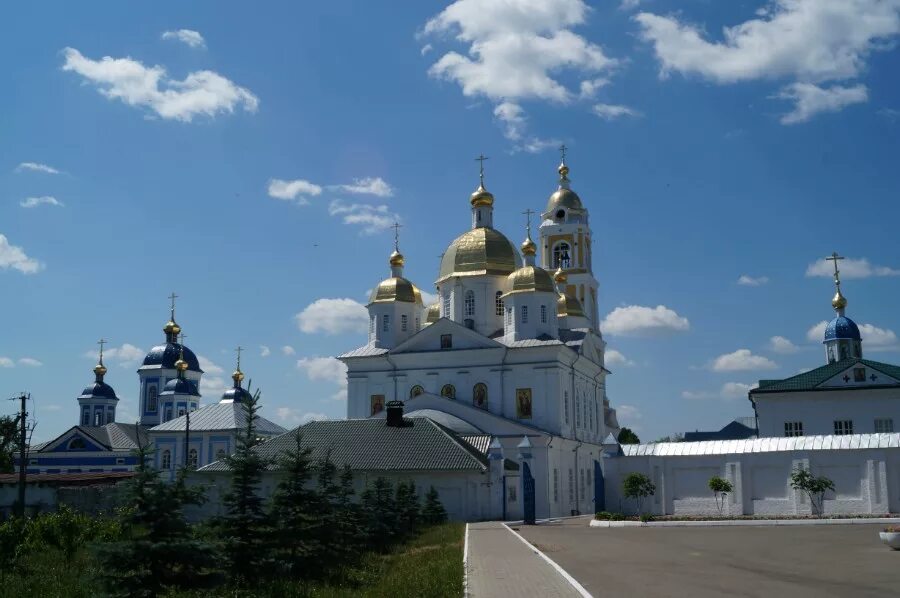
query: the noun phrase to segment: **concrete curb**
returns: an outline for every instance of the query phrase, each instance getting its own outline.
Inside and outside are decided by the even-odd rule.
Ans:
[[[463,557],[464,573],[463,584],[464,588],[463,596],[466,597],[470,596],[468,585],[468,561],[469,539],[469,524],[466,522],[464,537],[464,550]]]
[[[900,524],[900,518],[843,518],[839,519],[815,519],[727,520],[687,521],[653,521],[649,522],[631,521],[611,521],[591,520],[590,527],[603,528],[648,527],[707,527],[730,526],[785,526],[808,525],[851,525],[874,524]]]

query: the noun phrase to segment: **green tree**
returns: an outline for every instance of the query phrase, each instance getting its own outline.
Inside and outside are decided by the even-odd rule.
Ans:
[[[30,521],[27,540],[30,549],[39,550],[45,547],[55,548],[62,554],[67,568],[68,568],[77,552],[89,542],[95,539],[95,534],[97,527],[93,518],[77,512],[67,505],[61,505],[56,512],[41,514]]]
[[[616,440],[621,444],[640,444],[640,440],[636,433],[627,427],[622,427]]]
[[[713,491],[716,504],[719,514],[722,514],[728,494],[733,492],[733,486],[731,482],[718,476],[714,476],[709,479],[708,484],[709,488]]]
[[[233,580],[239,585],[247,584],[266,570],[271,564],[268,539],[271,535],[269,531],[269,519],[264,509],[264,502],[259,490],[262,476],[270,462],[253,449],[261,441],[256,435],[260,393],[258,389],[253,395],[243,401],[242,405],[246,419],[245,429],[237,439],[236,453],[224,459],[231,470],[231,489],[222,499],[227,513],[218,522],[229,566],[228,570]]]
[[[447,513],[439,498],[438,492],[432,485],[425,496],[425,502],[422,511],[422,521],[428,525],[437,525],[443,523],[447,520]]]
[[[654,495],[656,488],[647,475],[637,472],[631,472],[623,479],[623,493],[625,497],[633,499],[637,502],[638,514],[642,514],[643,501],[648,497]]]
[[[0,523],[0,581],[7,574],[16,570],[21,565],[25,550],[25,541],[27,537],[28,519],[15,517]]]
[[[18,417],[14,418],[9,416],[0,416],[0,474],[9,473],[14,473],[14,456],[18,450],[19,434],[20,430]]]
[[[403,533],[408,537],[415,533],[419,523],[421,515],[421,509],[419,499],[415,485],[412,481],[406,483],[401,482],[397,485],[395,497],[399,526]]]
[[[365,490],[361,497],[364,522],[369,545],[376,550],[383,552],[394,542],[398,534],[398,519],[393,487],[387,479],[379,476],[370,487]]]
[[[791,472],[791,488],[797,490],[804,492],[810,500],[813,515],[819,517],[823,514],[824,500],[825,492],[829,490],[834,491],[835,487],[833,481],[825,476],[814,477],[809,469],[800,467]]]
[[[124,506],[120,511],[121,522],[125,532],[122,540],[97,545],[96,550],[108,592],[113,595],[149,597],[163,593],[170,588],[184,589],[212,587],[221,581],[221,574],[217,571],[218,560],[213,546],[194,537],[184,517],[183,508],[187,505],[201,505],[205,500],[201,489],[187,488],[182,470],[174,483],[168,484],[161,479],[159,471],[148,464],[152,451],[147,444],[141,443],[135,452],[138,463],[135,476],[127,483]]]
[[[284,474],[272,498],[272,535],[275,558],[283,572],[292,578],[297,579],[310,576],[310,561],[314,558],[316,551],[316,532],[319,525],[319,498],[315,490],[308,488],[314,472],[314,466],[310,459],[311,449],[302,445],[302,438],[299,429],[294,435],[295,446],[278,457],[279,470]]]

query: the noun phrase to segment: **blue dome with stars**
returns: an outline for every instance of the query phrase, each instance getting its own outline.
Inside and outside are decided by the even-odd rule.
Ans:
[[[143,362],[143,366],[150,366],[159,365],[163,368],[168,369],[175,369],[175,362],[178,360],[181,353],[181,345],[176,342],[169,342],[164,345],[160,345],[152,348],[147,354]],[[184,360],[188,363],[188,370],[202,373],[199,363],[199,361],[194,352],[185,346],[183,349]]]
[[[160,396],[177,394],[184,395],[199,396],[199,393],[194,382],[179,377],[168,381],[160,395]],[[185,351],[185,357],[188,355]]]
[[[852,320],[844,316],[838,316],[828,323],[825,330],[824,338],[824,342],[841,339],[848,339],[862,341],[858,325]]]

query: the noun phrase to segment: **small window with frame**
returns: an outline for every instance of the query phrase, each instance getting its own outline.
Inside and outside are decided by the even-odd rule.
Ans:
[[[440,336],[440,349],[452,349],[452,334],[444,334]]]

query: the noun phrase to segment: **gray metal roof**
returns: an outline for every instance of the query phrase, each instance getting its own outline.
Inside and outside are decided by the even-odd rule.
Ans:
[[[756,453],[806,450],[870,449],[881,448],[900,448],[900,432],[894,433],[789,437],[777,437],[736,440],[724,440],[693,442],[673,442],[632,445],[620,445],[625,456],[693,456]]]
[[[433,409],[419,409],[415,410],[411,410],[405,415],[408,417],[426,417],[447,428],[460,435],[476,435],[484,432],[472,424],[458,417],[445,412]]]
[[[265,458],[274,458],[295,447],[294,432],[300,431],[302,446],[312,449],[311,458],[317,460],[329,457],[339,468],[347,464],[355,471],[464,471],[483,472],[488,466],[486,458],[473,447],[451,431],[427,418],[407,417],[408,425],[403,427],[388,427],[384,419],[377,418],[310,422],[293,431],[264,442],[255,449]],[[218,461],[199,469],[205,472],[229,471],[225,461]],[[277,465],[270,465],[269,470],[277,470]]]
[[[74,426],[52,440],[33,445],[29,450],[33,453],[39,452],[50,445],[55,443],[61,438],[68,435],[74,430],[78,430],[108,450],[119,451],[128,451],[136,449],[138,445],[138,434],[145,443],[147,441],[146,428],[137,424],[125,424],[116,422],[97,427],[91,426]]]
[[[382,355],[390,351],[387,349],[374,347],[370,345],[366,345],[345,353],[338,356],[338,358],[363,357]]]
[[[213,431],[238,430],[246,428],[246,412],[242,403],[216,403],[202,407],[190,413],[190,431]],[[186,429],[187,414],[150,428],[152,432],[182,432]],[[285,433],[286,429],[260,416],[256,423],[256,429],[258,433],[268,435],[276,435]]]
[[[476,435],[460,435],[461,439],[467,442],[482,454],[486,455],[489,448],[492,437],[491,435],[483,434]]]

